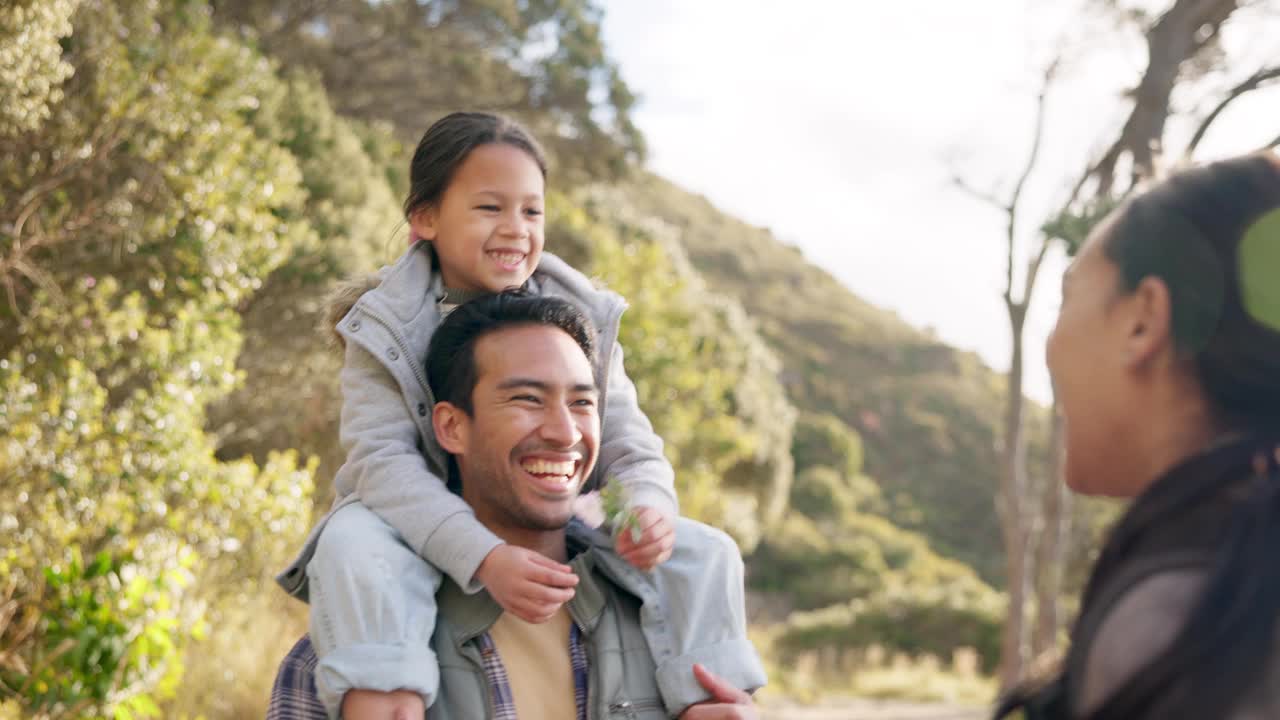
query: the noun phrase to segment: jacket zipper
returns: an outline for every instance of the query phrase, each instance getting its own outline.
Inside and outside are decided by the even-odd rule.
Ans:
[[[625,713],[628,718],[634,719],[638,717],[637,712],[640,711],[650,710],[665,711],[664,707],[660,702],[651,700],[638,701],[634,702],[626,700],[610,704],[608,709],[611,715]]]
[[[433,394],[421,370],[420,365],[413,357],[401,335],[379,314],[370,308],[367,303],[359,307],[362,313],[384,328],[398,347],[401,355],[405,360],[424,394],[427,407],[432,407],[435,403]],[[436,441],[424,433],[423,438],[424,447],[429,458],[438,463],[443,468],[448,468],[448,463]],[[382,363],[387,367],[387,362],[380,354],[374,353]],[[419,433],[424,432],[419,424]]]
[[[412,355],[403,339],[385,319],[367,305],[361,308],[362,312],[385,328],[398,347],[399,351],[409,365],[411,371],[429,400],[433,402],[432,395],[428,384],[420,369],[419,364],[412,359]]]

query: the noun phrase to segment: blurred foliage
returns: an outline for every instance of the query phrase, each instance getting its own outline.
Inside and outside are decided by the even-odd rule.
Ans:
[[[806,414],[800,417],[796,427],[791,451],[794,458],[797,472],[817,466],[832,467],[846,476],[858,475],[863,470],[864,454],[860,436],[839,418],[829,414]]]
[[[585,0],[468,3],[265,0],[20,1],[0,7],[0,476],[8,481],[0,508],[0,717],[241,717],[260,713],[273,664],[300,628],[302,607],[278,594],[268,579],[294,551],[342,456],[337,440],[339,353],[326,342],[325,302],[338,280],[371,272],[405,248],[400,201],[411,144],[435,116],[464,105],[504,110],[526,120],[552,153],[547,246],[630,301],[620,332],[629,373],[674,465],[683,513],[729,530],[748,554],[751,586],[800,611],[782,624],[777,647],[790,654],[841,643],[938,654],[967,644],[987,655],[998,595],[954,557],[973,564],[988,581],[999,575],[998,537],[991,505],[1000,381],[973,356],[957,352],[860,300],[769,234],[721,214],[702,199],[643,173],[612,185],[643,152],[643,141],[629,119],[632,97],[603,50],[597,6]]]
[[[774,645],[784,657],[818,648],[862,649],[878,646],[916,655],[948,656],[958,648],[973,648],[979,656],[983,670],[991,672],[998,661],[1000,632],[1004,609],[1004,598],[974,581],[946,585],[911,585],[886,589],[867,599],[860,599],[815,611],[794,613]]]
[[[793,511],[750,560],[749,583],[754,590],[786,596],[798,611],[788,618],[774,646],[788,654],[827,648],[856,648],[879,645],[909,653],[947,654],[960,647],[975,647],[985,663],[996,662],[1002,597],[963,564],[937,555],[921,535],[900,529],[874,513],[874,483],[845,483],[834,469],[815,465],[798,475],[791,495]]]
[[[291,453],[270,453],[262,463],[217,460],[214,438],[205,433],[205,406],[235,386],[241,324],[236,309],[306,234],[297,162],[250,122],[254,104],[279,82],[266,59],[212,32],[207,13],[194,2],[126,4],[85,2],[74,16],[61,59],[76,70],[44,119],[0,135],[0,267],[8,292],[0,338],[0,472],[8,484],[0,500],[0,557],[12,611],[0,637],[0,694],[32,717],[155,717],[181,681],[185,645],[202,635],[223,601],[259,579],[291,550],[308,522],[312,472]]]
[[[826,647],[837,648],[886,647],[913,655],[949,656],[957,648],[975,648],[984,671],[992,671],[1000,658],[1000,628],[1004,621],[1005,597],[977,585],[955,584],[949,585],[911,585],[879,592],[872,596],[810,612],[795,612],[775,644],[782,656]]]
[[[630,165],[644,158],[644,140],[630,117],[635,98],[604,50],[600,8],[590,0],[520,0],[379,2],[375,0],[214,0],[215,17],[288,67],[317,71],[334,106],[343,116],[391,122],[402,140],[415,143],[431,121],[456,109],[480,109],[510,113],[525,122],[551,153],[553,175],[561,185],[623,175]]]
[[[1051,240],[1061,242],[1068,255],[1072,257],[1076,255],[1095,226],[1118,206],[1119,202],[1110,198],[1094,198],[1088,204],[1063,210],[1048,220],[1041,228],[1041,232]]]
[[[12,0],[0,8],[0,87],[5,87],[4,103],[0,105],[0,135],[36,129],[50,114],[50,106],[62,98],[61,85],[72,73],[74,67],[63,59],[59,40],[71,33],[70,18],[80,4],[79,0]]]
[[[882,516],[886,511],[886,505],[876,481],[862,474],[842,474],[831,467],[813,466],[797,473],[790,499],[791,510],[815,520],[840,520],[854,511]]]
[[[259,131],[289,151],[298,162],[305,199],[302,210],[311,231],[294,244],[291,253],[240,308],[245,342],[238,362],[247,377],[244,384],[210,409],[210,426],[218,438],[220,457],[237,457],[248,454],[260,459],[276,448],[290,447],[320,459],[319,477],[330,478],[343,459],[336,432],[341,400],[336,379],[343,358],[331,345],[329,328],[322,328],[328,297],[336,280],[368,272],[403,249],[404,239],[397,191],[404,191],[403,170],[393,171],[389,163],[401,164],[406,151],[384,126],[338,118],[315,78],[294,72],[262,98],[250,118]],[[330,498],[327,484],[316,500],[326,507]]]

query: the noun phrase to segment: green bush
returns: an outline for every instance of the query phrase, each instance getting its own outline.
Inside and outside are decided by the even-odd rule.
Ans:
[[[1000,596],[982,588],[961,583],[940,587],[900,587],[878,592],[870,597],[814,611],[794,613],[775,641],[775,647],[785,656],[829,647],[845,649],[878,646],[915,655],[928,654],[945,658],[958,648],[972,648],[978,653],[985,671],[993,670],[998,660],[1003,607]]]
[[[298,166],[294,157],[251,123],[256,103],[279,88],[271,65],[259,55],[212,32],[205,4],[185,1],[136,4],[85,2],[73,17],[62,58],[75,69],[46,118],[0,132],[0,249],[9,295],[0,306],[0,470],[7,486],[0,498],[0,571],[14,618],[0,630],[0,697],[32,717],[154,717],[179,684],[186,645],[204,631],[206,614],[282,560],[298,541],[309,518],[312,469],[290,452],[266,454],[260,461],[218,459],[216,436],[206,433],[206,407],[235,387],[241,338],[238,309],[307,234]]]

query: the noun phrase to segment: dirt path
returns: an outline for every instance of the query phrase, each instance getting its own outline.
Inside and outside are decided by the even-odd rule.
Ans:
[[[972,707],[938,704],[925,704],[845,698],[825,700],[815,705],[803,705],[782,701],[770,703],[761,707],[763,720],[983,720],[989,716],[990,710],[982,707]]]

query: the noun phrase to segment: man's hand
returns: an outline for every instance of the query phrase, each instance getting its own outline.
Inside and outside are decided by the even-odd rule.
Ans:
[[[621,557],[637,568],[647,571],[670,558],[674,544],[675,536],[673,523],[661,512],[653,508],[641,506],[633,509],[634,525],[640,532],[638,539],[633,539],[633,535],[630,527],[623,528],[616,534],[615,549]]]
[[[488,554],[477,569],[476,576],[503,609],[528,622],[540,624],[552,618],[562,605],[574,597],[578,578],[568,566],[556,562],[537,552],[503,543]]]
[[[749,694],[731,685],[701,665],[695,663],[693,670],[695,677],[706,691],[711,694],[711,699],[690,706],[679,716],[679,720],[757,720],[758,716],[753,700]]]

